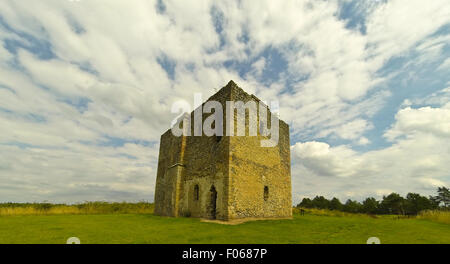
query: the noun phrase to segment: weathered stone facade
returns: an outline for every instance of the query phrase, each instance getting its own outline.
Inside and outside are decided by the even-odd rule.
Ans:
[[[166,216],[187,216],[226,220],[246,218],[286,218],[292,216],[290,158],[289,126],[279,119],[279,141],[276,147],[260,147],[260,141],[265,138],[258,132],[257,136],[221,136],[192,136],[174,136],[169,128],[161,137],[155,196],[155,214]],[[261,101],[253,95],[249,95],[232,81],[206,101],[214,100],[220,102],[223,106],[224,117],[223,125],[226,132],[226,101],[255,101],[258,105]],[[211,114],[203,114],[203,121]],[[248,112],[245,124],[248,129]],[[194,120],[194,112],[191,112],[191,120]],[[236,131],[236,116],[233,117]],[[269,124],[271,115],[269,110],[268,116]],[[195,128],[191,125],[191,132]]]

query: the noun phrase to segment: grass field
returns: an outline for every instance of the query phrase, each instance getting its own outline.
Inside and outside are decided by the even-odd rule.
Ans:
[[[399,219],[393,216],[382,216],[375,218],[363,215],[328,215],[315,212],[308,212],[304,217],[295,212],[293,220],[252,221],[238,225],[226,225],[202,222],[198,219],[188,218],[172,218],[155,216],[151,214],[64,214],[42,215],[16,215],[0,216],[0,243],[55,243],[64,244],[69,237],[78,237],[83,244],[90,243],[347,243],[364,244],[369,237],[379,237],[382,243],[450,243],[450,225],[430,220],[414,218],[410,219]]]

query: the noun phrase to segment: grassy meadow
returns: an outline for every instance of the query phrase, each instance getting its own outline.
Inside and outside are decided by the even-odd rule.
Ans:
[[[122,202],[122,203],[114,202],[116,203],[102,202],[87,202],[83,203],[70,205],[62,204],[40,203],[6,203],[0,204],[0,216],[35,215],[57,215],[97,214],[152,214],[154,209],[154,204],[145,202],[131,203]]]
[[[69,237],[78,237],[83,244],[98,243],[254,243],[341,243],[364,244],[369,237],[379,237],[382,243],[450,243],[450,212],[426,212],[416,217],[410,218],[394,216],[372,216],[360,214],[352,214],[335,211],[307,209],[305,215],[301,215],[295,208],[293,220],[264,220],[248,222],[237,225],[227,225],[205,222],[198,219],[161,217],[153,215],[153,205],[146,203],[129,204],[125,203],[87,203],[78,205],[40,205],[36,204],[8,205],[0,205],[0,243],[49,243],[64,244]]]

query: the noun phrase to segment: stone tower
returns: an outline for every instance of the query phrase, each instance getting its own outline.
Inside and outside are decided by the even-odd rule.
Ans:
[[[260,142],[265,136],[261,134],[259,130],[256,136],[226,136],[224,131],[224,136],[192,136],[174,136],[170,129],[161,136],[159,157],[155,193],[155,214],[165,216],[185,216],[227,220],[246,218],[288,218],[292,216],[290,154],[289,126],[278,118],[279,122],[279,137],[278,144],[274,147],[261,147]],[[237,116],[225,113],[227,101],[241,101],[245,103],[251,101],[264,105],[268,111],[269,123],[271,114],[266,105],[253,95],[248,94],[231,81],[206,101],[213,100],[222,103],[224,115],[223,122],[224,130],[228,120],[233,120],[236,128]],[[246,112],[245,124],[248,131],[248,112]],[[211,114],[202,114],[203,121]],[[190,128],[192,132],[195,124],[191,122]],[[194,112],[191,112],[191,120],[194,120]]]

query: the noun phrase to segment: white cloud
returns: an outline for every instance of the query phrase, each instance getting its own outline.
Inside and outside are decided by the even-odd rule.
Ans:
[[[450,108],[445,107],[441,108],[424,107],[417,109],[413,109],[408,107],[399,111],[396,116],[396,123],[390,130],[385,133],[385,135],[389,140],[393,140],[397,137],[407,135],[411,136],[417,133],[428,133],[442,137],[450,137]]]
[[[61,202],[69,202],[89,200],[98,200],[119,201],[128,200],[132,201],[145,200],[152,200],[156,175],[157,154],[159,146],[145,147],[134,144],[127,144],[119,148],[90,146],[74,143],[65,143],[63,148],[46,148],[36,147],[20,148],[16,146],[2,146],[1,150],[9,153],[0,160],[0,187],[2,191],[0,195],[0,201],[16,201],[27,202],[47,200]]]
[[[360,167],[360,161],[356,157],[356,153],[348,147],[342,146],[331,149],[328,144],[320,142],[308,142],[304,143],[297,143],[292,147],[293,157],[299,159],[302,165],[318,173],[323,176],[347,177],[355,174],[354,168]]]
[[[369,130],[374,127],[364,119],[356,119],[348,123],[344,124],[339,127],[326,130],[326,129],[321,131],[318,135],[320,137],[325,137],[331,134],[333,134],[339,137],[339,138],[346,139],[350,140],[361,139],[361,135],[368,130]]]
[[[265,100],[280,100],[281,117],[290,123],[293,138],[329,137],[358,145],[369,145],[370,141],[365,134],[374,128],[371,120],[392,94],[388,87],[375,89],[391,76],[380,76],[378,72],[389,59],[403,55],[413,50],[425,61],[440,58],[448,38],[432,34],[450,22],[449,7],[445,0],[435,0],[425,4],[421,1],[392,0],[387,3],[368,1],[356,3],[364,14],[365,34],[358,28],[348,28],[347,22],[338,17],[340,1],[196,1],[187,8],[184,1],[165,2],[165,13],[158,12],[155,1],[62,1],[28,2],[6,0],[0,2],[0,39],[24,44],[8,51],[4,41],[0,47],[0,76],[8,76],[0,79],[0,124],[3,130],[0,136],[0,153],[7,157],[0,162],[0,200],[22,200],[65,199],[73,201],[109,198],[133,199],[147,197],[150,201],[156,167],[157,147],[152,145],[168,127],[175,114],[170,113],[171,103],[179,99],[192,101],[194,92],[202,92],[205,99],[232,79],[248,91]],[[439,106],[415,108],[405,108],[397,113],[395,125],[385,134],[395,142],[393,146],[376,152],[358,153],[349,146],[331,147],[325,143],[298,143],[293,147],[294,167],[303,173],[315,190],[333,190],[332,182],[318,184],[315,173],[349,180],[360,174],[370,175],[384,166],[391,169],[389,173],[398,172],[391,163],[407,151],[419,151],[424,162],[415,162],[424,172],[442,163],[431,150],[427,160],[418,149],[426,149],[448,135],[446,98],[439,95],[432,98]],[[271,59],[260,56],[262,51],[274,49],[286,62],[285,69],[274,82],[264,82],[264,72],[271,67]],[[371,180],[358,178],[346,192],[362,196]],[[150,142],[150,147],[130,143],[122,147],[104,146],[106,140],[120,140],[128,142]],[[249,72],[242,76],[237,68],[224,67],[226,60],[249,65]],[[420,184],[445,182],[440,173],[435,172]],[[419,169],[411,167],[399,169],[404,177],[418,175]],[[389,189],[406,188],[397,183],[404,178],[389,179]],[[39,52],[47,52],[46,48],[52,52],[44,59]],[[438,69],[447,69],[445,60]]]
[[[263,71],[266,65],[266,59],[263,57],[261,58],[252,64],[253,72],[254,75],[258,77],[261,77]]]
[[[337,196],[343,199],[349,198],[347,192],[353,192],[355,196],[361,198],[368,195],[380,196],[392,191],[400,192],[404,195],[408,192],[433,193],[436,187],[450,184],[448,173],[450,169],[450,144],[448,138],[449,134],[450,114],[446,105],[440,108],[427,107],[418,109],[407,108],[399,110],[396,116],[396,121],[392,128],[386,132],[386,136],[393,140],[393,145],[382,149],[359,153],[346,146],[330,147],[327,143],[317,142],[296,143],[292,148],[292,155],[294,160],[293,173],[293,183],[297,192],[307,195],[315,195],[308,190],[310,183],[320,186],[325,183],[320,192],[328,197]]]
[[[425,6],[421,0],[406,1],[402,0],[388,1],[375,10],[367,19],[367,34],[370,45],[370,54],[381,55],[374,59],[378,62],[383,63],[392,56],[400,54],[406,51],[421,40],[430,35],[448,23],[449,23],[450,7],[445,1],[434,1]]]
[[[450,69],[450,58],[448,58],[437,68],[440,70],[445,70]]]
[[[340,21],[334,16],[321,17],[320,23],[313,27],[306,27],[296,35],[295,40],[302,49],[300,51],[288,49],[286,53],[289,61],[291,74],[296,77],[300,73],[309,75],[308,81],[298,83],[296,96],[286,95],[281,99],[292,107],[287,108],[284,114],[289,119],[293,119],[296,132],[308,129],[313,126],[323,128],[329,126],[328,119],[317,122],[317,116],[326,117],[333,117],[335,124],[331,129],[337,129],[348,122],[345,117],[351,113],[357,112],[355,103],[377,85],[388,80],[390,76],[378,76],[377,71],[381,69],[389,59],[409,54],[412,48],[421,56],[422,63],[442,54],[442,46],[447,43],[448,36],[429,37],[439,29],[450,22],[450,6],[443,1],[436,1],[425,7],[421,0],[407,1],[398,0],[375,4],[368,1],[362,1],[363,8],[369,7],[365,21],[366,27],[366,34],[345,27],[344,21]],[[365,111],[361,110],[356,118],[365,118]],[[313,107],[314,114],[305,116],[304,112],[310,112]],[[311,8],[307,14],[313,14],[315,9]],[[367,128],[362,126],[361,133]],[[396,72],[390,72],[394,77]],[[318,10],[324,9],[322,5]],[[430,21],[429,17],[435,18]]]

